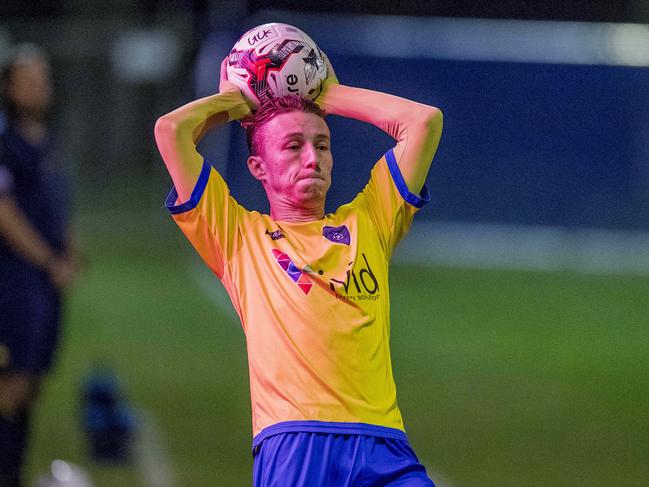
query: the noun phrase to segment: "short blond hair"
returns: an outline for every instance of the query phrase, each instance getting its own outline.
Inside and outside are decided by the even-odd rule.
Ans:
[[[261,128],[276,116],[284,113],[297,112],[312,113],[324,119],[325,115],[324,111],[315,103],[304,98],[294,95],[287,95],[285,96],[271,99],[263,104],[253,113],[240,121],[241,125],[246,131],[248,148],[250,155],[258,155],[260,147],[263,145]]]

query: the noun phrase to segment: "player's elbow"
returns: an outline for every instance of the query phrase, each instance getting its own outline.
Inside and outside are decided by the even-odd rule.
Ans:
[[[409,133],[417,133],[422,136],[435,138],[440,136],[442,130],[443,120],[443,116],[441,110],[435,107],[424,105],[420,105],[416,117],[411,121]]]
[[[173,119],[167,115],[164,115],[157,119],[154,128],[154,132],[155,138],[158,143],[162,140],[175,136],[178,131],[178,123]]]
[[[423,121],[426,126],[430,132],[437,132],[441,131],[443,124],[443,114],[441,110],[437,107],[427,106],[422,115]]]

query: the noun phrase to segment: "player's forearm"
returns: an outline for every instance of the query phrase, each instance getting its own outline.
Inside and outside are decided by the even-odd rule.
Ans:
[[[419,193],[423,186],[432,160],[440,140],[442,128],[442,112],[437,108],[395,96],[375,91],[335,84],[327,86],[321,105],[327,113],[344,116],[373,124],[393,137],[397,143],[395,153],[400,169],[409,189],[414,193]]]
[[[9,196],[0,197],[0,236],[14,252],[35,267],[40,269],[47,270],[48,265],[57,258],[57,254],[32,225],[24,214],[17,205],[14,199]]]
[[[430,120],[439,117],[440,110],[436,108],[392,95],[376,91],[336,84],[332,84],[327,87],[326,93],[322,100],[323,109],[328,113],[339,115],[373,124],[383,130],[390,135],[398,142],[402,139],[408,126],[423,125],[429,124]]]
[[[160,118],[169,121],[175,125],[177,130],[184,135],[192,137],[192,141],[196,143],[200,140],[204,128],[209,124],[222,125],[231,120],[236,120],[250,113],[250,108],[239,91],[229,91],[198,99],[184,105]]]
[[[172,178],[181,199],[188,200],[202,168],[202,159],[196,149],[196,145],[207,131],[224,124],[231,120],[238,119],[251,112],[245,100],[239,92],[225,92],[193,101],[159,118],[155,126],[155,137],[158,148]]]

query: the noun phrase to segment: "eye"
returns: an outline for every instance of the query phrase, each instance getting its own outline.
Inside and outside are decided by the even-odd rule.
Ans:
[[[292,143],[287,146],[286,145],[286,149],[292,151],[296,151],[300,149],[300,145],[296,143]]]
[[[327,144],[319,144],[317,147],[318,150],[323,151],[327,151],[329,148]]]

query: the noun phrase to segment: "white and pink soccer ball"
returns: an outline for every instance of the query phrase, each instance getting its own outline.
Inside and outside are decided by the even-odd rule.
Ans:
[[[313,100],[320,94],[322,83],[327,75],[327,69],[323,54],[315,43],[306,33],[291,25],[280,23],[267,23],[249,30],[236,42],[229,55],[227,65],[228,79],[239,88],[248,99],[257,107],[270,99],[292,94]]]

